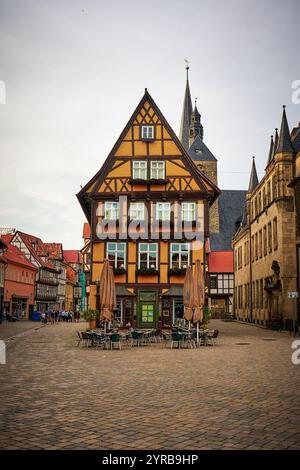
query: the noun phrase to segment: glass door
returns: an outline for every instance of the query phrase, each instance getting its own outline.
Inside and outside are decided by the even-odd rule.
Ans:
[[[140,317],[139,322],[140,326],[144,328],[147,327],[151,328],[155,326],[155,303],[153,302],[145,302],[141,301],[140,304]]]

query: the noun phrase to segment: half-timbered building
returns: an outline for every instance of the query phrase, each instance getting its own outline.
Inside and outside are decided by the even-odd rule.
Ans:
[[[193,162],[147,90],[100,170],[82,189],[77,196],[91,228],[90,248],[91,254],[91,271],[89,307],[93,309],[99,308],[99,280],[104,261],[107,257],[114,269],[118,306],[115,316],[123,326],[129,324],[140,327],[158,327],[171,325],[183,312],[183,301],[182,294],[185,271],[188,265],[193,265],[196,259],[200,259],[205,270],[205,242],[209,234],[209,208],[219,195],[219,189]]]

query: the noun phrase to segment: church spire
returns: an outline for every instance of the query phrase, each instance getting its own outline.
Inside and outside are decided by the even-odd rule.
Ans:
[[[278,128],[275,128],[275,135],[274,140],[273,153],[272,158],[274,158],[274,154],[275,155],[278,144],[278,138],[279,140],[278,132]]]
[[[191,123],[189,127],[189,147],[192,145],[195,139],[198,136],[198,134],[202,141],[203,139],[203,127],[201,123],[201,116],[197,108],[197,98],[195,98],[195,106],[191,116]]]
[[[184,99],[179,135],[179,139],[186,150],[190,149],[189,148],[189,127],[191,123],[191,116],[193,111],[192,107],[192,103],[189,84],[189,79],[188,75],[189,69],[188,61],[186,61],[186,85]]]
[[[271,135],[271,140],[269,152],[268,156],[267,165],[268,166],[271,162],[273,158],[274,150],[274,144],[273,135]]]
[[[290,136],[289,128],[288,124],[285,110],[285,106],[283,106],[283,111],[281,125],[278,142],[278,145],[276,149],[276,153],[283,152],[293,152],[293,148],[291,143]]]
[[[248,192],[253,192],[259,183],[256,168],[255,161],[255,157],[253,156],[252,166],[250,178],[249,183]]]

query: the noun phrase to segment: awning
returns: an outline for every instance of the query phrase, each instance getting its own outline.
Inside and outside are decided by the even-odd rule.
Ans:
[[[166,292],[162,293],[162,296],[183,296],[183,286],[171,286]]]
[[[116,285],[116,295],[119,296],[135,296],[135,294],[128,290],[125,286],[121,285]]]

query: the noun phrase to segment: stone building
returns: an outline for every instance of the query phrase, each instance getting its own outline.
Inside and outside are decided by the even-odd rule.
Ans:
[[[208,293],[208,303],[213,310],[215,316],[222,316],[232,312],[234,275],[233,262],[232,238],[240,224],[246,207],[246,190],[231,190],[221,189],[221,194],[211,206],[209,212],[209,238],[206,245],[206,255],[208,273],[207,277]],[[218,161],[204,141],[204,129],[196,103],[193,110],[189,82],[189,66],[186,70],[187,74],[179,138],[195,165],[218,187]]]
[[[237,319],[262,325],[270,326],[273,321],[296,320],[297,316],[297,300],[291,297],[289,293],[297,291],[296,231],[294,193],[291,183],[295,178],[295,161],[299,161],[299,131],[290,133],[284,106],[279,136],[276,128],[275,138],[271,137],[271,141],[264,178],[259,182],[257,175],[254,156],[253,160],[247,197],[247,210],[240,227],[233,239],[235,280],[234,303],[235,315]]]

